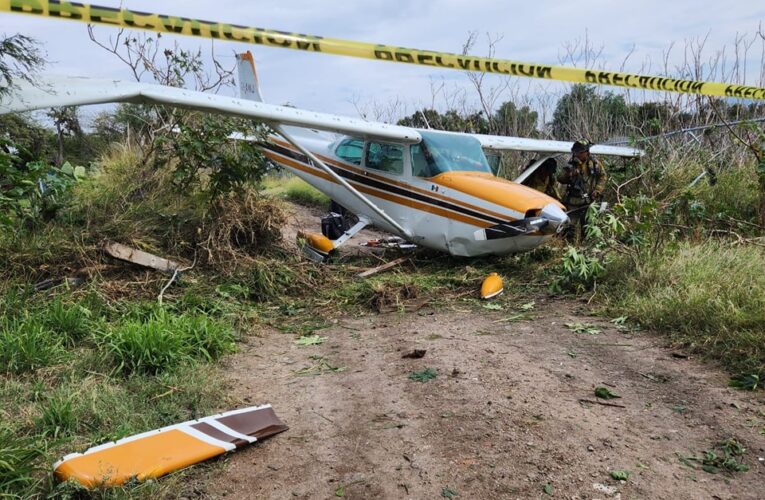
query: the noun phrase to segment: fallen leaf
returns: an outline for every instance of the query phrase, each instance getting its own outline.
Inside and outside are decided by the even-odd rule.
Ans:
[[[626,481],[629,478],[630,474],[628,471],[622,470],[614,470],[610,471],[610,476],[615,480],[622,480]]]
[[[295,343],[300,346],[304,346],[319,345],[326,341],[328,337],[323,337],[315,334],[313,335],[303,336],[296,340]]]
[[[602,399],[612,399],[621,398],[621,396],[612,393],[605,387],[596,387],[594,391],[595,396]]]
[[[446,487],[442,489],[441,495],[443,498],[447,498],[451,499],[459,495],[456,491],[449,488],[450,487]]]

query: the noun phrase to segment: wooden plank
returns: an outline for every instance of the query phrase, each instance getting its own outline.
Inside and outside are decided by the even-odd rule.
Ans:
[[[398,265],[402,263],[408,259],[407,257],[402,257],[382,265],[375,268],[370,269],[356,275],[360,278],[365,278],[389,269]]]
[[[104,251],[109,255],[117,259],[133,263],[145,267],[168,273],[173,272],[179,268],[180,264],[175,262],[138,249],[132,248],[122,244],[114,242],[109,242],[104,245]]]

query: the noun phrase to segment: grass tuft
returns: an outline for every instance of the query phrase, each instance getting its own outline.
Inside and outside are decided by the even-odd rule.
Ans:
[[[9,373],[20,374],[51,365],[61,360],[65,354],[61,339],[35,317],[27,317],[25,318],[8,318],[0,319],[0,373]]]
[[[136,373],[155,374],[171,369],[183,364],[201,360],[208,361],[216,359],[223,354],[234,350],[234,332],[229,326],[217,320],[201,315],[190,313],[177,314],[163,310],[158,310],[148,319],[132,319],[112,327],[107,331],[101,340],[102,347],[109,352],[116,366],[127,375]]]
[[[34,495],[41,481],[37,473],[40,469],[39,461],[44,452],[31,437],[21,436],[9,429],[0,427],[0,498],[28,498]]]

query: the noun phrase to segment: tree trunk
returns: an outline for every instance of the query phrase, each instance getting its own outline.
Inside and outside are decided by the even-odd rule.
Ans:
[[[60,167],[63,163],[64,152],[63,137],[63,131],[60,123],[56,123],[57,134],[58,148],[56,162],[56,166]]]

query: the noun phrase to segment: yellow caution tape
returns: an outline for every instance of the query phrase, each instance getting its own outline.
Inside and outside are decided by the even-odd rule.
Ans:
[[[608,85],[640,89],[765,100],[765,88],[711,82],[687,80],[520,62],[510,60],[478,57],[360,42],[216,22],[72,2],[49,0],[0,0],[0,12],[19,13],[127,28],[247,43],[305,51],[460,70],[481,72],[582,83]]]

